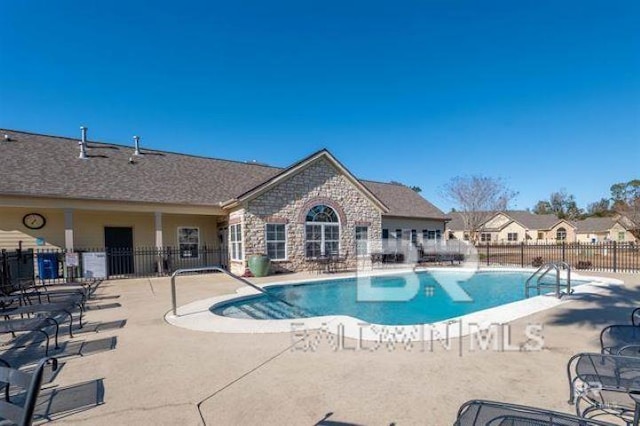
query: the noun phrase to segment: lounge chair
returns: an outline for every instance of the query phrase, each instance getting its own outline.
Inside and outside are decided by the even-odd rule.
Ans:
[[[50,334],[45,330],[50,327],[55,327],[55,348],[59,349],[58,341],[59,325],[57,321],[50,317],[41,317],[43,318],[11,319],[0,320],[0,333],[11,333],[14,338],[17,333],[35,332],[42,333],[45,337],[45,355],[48,355],[50,343]]]
[[[473,400],[467,402],[460,407],[456,421],[453,426],[606,426],[611,426],[611,424],[602,422],[596,420],[577,417],[569,414],[552,411],[540,408],[483,400]]]
[[[0,360],[0,382],[4,383],[4,398],[0,398],[0,423],[11,422],[18,425],[23,426],[31,425],[38,395],[42,384],[45,366],[50,363],[54,372],[59,367],[56,358],[42,358],[33,372],[27,373],[17,369],[11,368],[7,362]],[[13,386],[21,388],[25,391],[17,395],[10,390]],[[16,403],[20,400],[20,404]]]
[[[7,306],[0,310],[0,316],[2,316],[6,319],[17,319],[13,317],[20,316],[22,319],[24,316],[31,317],[32,315],[41,316],[45,313],[47,317],[53,318],[61,314],[68,316],[69,320],[69,336],[73,339],[73,316],[71,312],[78,311],[79,328],[83,328],[82,314],[83,316],[83,307],[81,303],[77,301],[67,301],[69,302],[49,303],[23,304],[20,306]]]
[[[582,353],[574,356],[568,361],[567,370],[570,388],[569,403],[575,404],[577,415],[581,417],[593,417],[601,415],[609,415],[617,417],[628,424],[638,425],[640,411],[637,403],[640,390],[640,358],[594,353]]]
[[[601,351],[603,354],[622,355],[632,355],[635,347],[636,355],[634,356],[640,356],[640,346],[640,327],[626,324],[619,324],[606,327],[602,330],[600,335]]]

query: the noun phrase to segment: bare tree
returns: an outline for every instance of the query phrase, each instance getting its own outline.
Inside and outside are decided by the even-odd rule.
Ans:
[[[627,223],[630,219],[631,223],[626,224],[632,228],[631,232],[638,238],[640,238],[640,179],[634,179],[627,182],[618,183],[611,186],[611,191],[614,211],[626,218]]]
[[[488,220],[493,213],[500,211],[504,211],[517,193],[508,188],[501,179],[479,175],[470,176],[456,176],[443,186],[442,191],[443,196],[454,204],[456,210],[461,216],[465,229],[470,232],[469,239],[477,242],[477,234],[482,224]]]

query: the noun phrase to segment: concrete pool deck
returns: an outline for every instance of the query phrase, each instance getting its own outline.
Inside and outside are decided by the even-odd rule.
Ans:
[[[626,284],[607,288],[602,294],[580,294],[571,297],[573,301],[511,322],[509,348],[527,340],[524,331],[528,324],[542,324],[545,347],[542,351],[483,350],[469,337],[451,340],[451,348],[402,345],[372,347],[347,339],[342,347],[321,336],[310,345],[290,333],[270,334],[226,334],[188,330],[170,325],[163,319],[171,306],[169,278],[159,278],[111,281],[101,284],[86,316],[89,328],[72,339],[63,336],[63,349],[58,353],[65,364],[53,382],[45,385],[44,392],[102,379],[104,386],[104,403],[69,415],[62,413],[50,416],[62,424],[179,424],[183,425],[288,424],[303,425],[326,424],[359,425],[420,424],[437,425],[452,424],[459,406],[469,399],[480,398],[532,405],[573,413],[573,407],[567,404],[566,362],[576,352],[599,351],[599,331],[608,324],[628,322],[631,308],[640,304],[640,274],[588,273],[621,279]],[[231,279],[218,274],[178,278],[179,305],[210,297],[232,293],[240,286]],[[116,343],[107,349],[84,353],[81,347],[91,347],[94,342],[110,340]],[[17,360],[25,362],[34,358],[32,353],[4,349]],[[283,281],[283,275],[251,280],[257,283]],[[92,326],[104,325],[99,333],[91,332]],[[310,277],[303,274],[285,276],[291,279]],[[68,349],[79,346],[83,357]],[[126,320],[122,328],[108,326]]]
[[[407,326],[388,326],[381,324],[364,324],[361,319],[345,315],[331,315],[292,319],[253,319],[228,317],[211,312],[211,308],[233,301],[243,300],[260,295],[257,290],[248,286],[241,286],[235,293],[203,299],[180,306],[173,312],[168,312],[165,318],[170,324],[192,330],[231,333],[287,333],[296,330],[310,330],[317,329],[354,339],[376,342],[384,338],[383,333],[388,333],[390,329],[398,339],[425,340],[439,339],[443,336],[455,338],[490,329],[493,324],[510,322],[571,301],[570,297],[557,298],[549,295],[535,296],[477,311],[458,317],[452,317],[429,324],[419,324]],[[465,280],[478,272],[487,273],[526,272],[525,276],[534,273],[537,269],[491,268],[455,268],[431,267],[427,268],[364,271],[359,273],[341,274],[344,278],[351,279],[387,276],[418,276],[412,273],[427,273],[442,279],[445,275],[449,275],[448,281]],[[612,285],[621,285],[622,281],[606,277],[598,277],[573,273],[572,277],[575,287],[570,290],[577,295],[587,293],[600,293]],[[336,280],[327,277],[299,280],[279,280],[276,285],[292,285],[331,281]],[[259,285],[266,289],[275,283],[265,282]],[[560,275],[566,280],[566,273]],[[416,287],[421,285],[415,280]],[[543,292],[551,292],[550,288]],[[582,285],[575,285],[579,281]]]

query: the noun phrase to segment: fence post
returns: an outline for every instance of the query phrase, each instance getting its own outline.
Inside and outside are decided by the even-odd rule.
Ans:
[[[617,243],[614,239],[613,244],[613,272],[617,272]]]
[[[524,241],[522,241],[520,245],[521,245],[521,267],[524,268]]]
[[[486,245],[486,263],[488,267],[490,264],[489,257],[490,253],[489,248],[489,242],[487,242]]]
[[[566,253],[565,255],[566,247],[566,241],[563,240],[562,243],[562,252],[561,250],[562,257],[562,261],[565,262],[566,260]]]

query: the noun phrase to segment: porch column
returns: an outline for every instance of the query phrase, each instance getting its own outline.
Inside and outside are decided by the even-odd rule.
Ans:
[[[162,252],[163,248],[163,242],[162,219],[162,212],[154,212],[155,234],[155,246],[158,252],[157,261],[157,270],[160,275],[164,272],[164,253]]]
[[[163,242],[162,219],[162,213],[160,212],[155,212],[155,245],[158,249],[163,247]]]
[[[64,217],[65,239],[65,248],[68,250],[73,251],[74,247],[73,219],[73,209],[66,209],[64,212]]]

